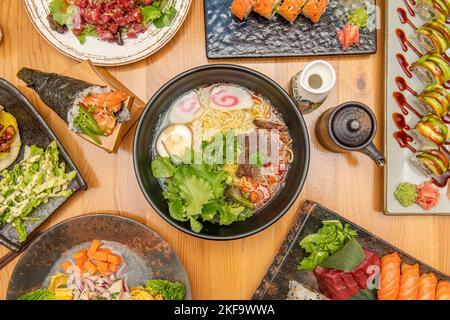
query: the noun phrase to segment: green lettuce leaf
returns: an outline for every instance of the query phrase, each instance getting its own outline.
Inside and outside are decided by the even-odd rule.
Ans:
[[[164,157],[166,158],[159,158],[154,160],[151,165],[153,176],[157,178],[167,178],[172,177],[176,169],[169,157]]]
[[[213,195],[209,184],[204,180],[195,176],[194,176],[187,179],[179,186],[180,190],[180,196],[185,202],[185,207],[187,216],[201,215],[203,205],[207,203],[211,199]]]
[[[302,239],[299,244],[309,255],[300,262],[298,268],[300,269],[313,270],[316,266],[320,264],[327,258],[342,249],[348,241],[357,236],[357,232],[351,228],[349,224],[342,225],[341,221],[333,220],[328,221],[324,221],[321,229],[317,233],[309,235]]]
[[[46,289],[40,289],[33,291],[20,296],[20,297],[17,298],[17,300],[54,300],[55,298],[55,294]]]
[[[78,12],[78,11],[77,7],[72,5],[66,6],[65,0],[52,0],[49,4],[50,12],[53,18],[53,20],[62,26],[66,25],[70,26],[72,24],[73,18]]]
[[[161,294],[165,300],[183,300],[185,296],[185,288],[183,284],[179,282],[172,282],[165,280],[155,279],[153,280],[148,280],[146,283],[146,289],[150,294],[154,295]]]

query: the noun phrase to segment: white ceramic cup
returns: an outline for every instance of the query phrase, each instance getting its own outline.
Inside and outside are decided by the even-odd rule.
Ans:
[[[302,70],[293,77],[290,83],[290,93],[302,113],[309,113],[320,107],[326,99],[336,83],[336,74],[334,68],[328,62],[321,60],[315,60],[305,66],[303,70]]]

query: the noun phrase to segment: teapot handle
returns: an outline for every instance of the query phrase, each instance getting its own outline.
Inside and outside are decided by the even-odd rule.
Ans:
[[[372,158],[379,168],[380,167],[384,167],[385,163],[385,159],[383,155],[381,153],[375,146],[373,143],[368,144],[365,148],[360,151]]]

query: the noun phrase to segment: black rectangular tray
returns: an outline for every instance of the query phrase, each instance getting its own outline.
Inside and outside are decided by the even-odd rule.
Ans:
[[[86,190],[87,186],[84,180],[79,173],[76,167],[55,135],[27,98],[16,88],[6,80],[0,78],[0,105],[4,106],[6,111],[14,115],[18,122],[22,145],[20,153],[18,158],[13,165],[8,168],[10,170],[14,165],[23,159],[25,146],[28,145],[36,145],[40,147],[45,147],[54,140],[57,141],[60,157],[66,164],[66,170],[71,171],[76,170],[78,173],[76,177],[69,186],[74,192],[80,190]],[[69,199],[67,198],[51,198],[47,203],[41,205],[32,212],[28,217],[39,218],[39,221],[26,221],[25,224],[27,232],[29,236],[38,228],[61,206]],[[13,251],[18,251],[21,246],[14,228],[11,224],[5,224],[0,226],[0,243]]]
[[[315,24],[303,16],[299,17],[292,25],[277,14],[271,22],[253,12],[243,23],[234,17],[230,11],[231,0],[204,0],[207,57],[211,59],[221,58],[266,57],[292,57],[326,55],[344,55],[377,53],[377,31],[375,27],[370,31],[366,28],[360,32],[360,47],[352,47],[346,52],[342,51],[341,46],[336,36],[336,31],[345,24],[345,18],[342,18],[342,10],[338,0],[331,0],[326,11],[322,17],[319,23]],[[376,21],[376,0],[367,0],[368,4],[373,4],[369,13],[369,20]]]
[[[344,223],[348,223],[354,229],[358,231],[358,242],[366,249],[378,254],[380,257],[395,251],[398,252],[403,261],[410,264],[419,263],[421,274],[431,272],[435,273],[438,279],[443,280],[450,280],[450,277],[421,262],[407,254],[335,213],[323,207],[319,204],[311,201],[306,201],[288,234],[283,244],[266,274],[256,291],[252,299],[255,300],[285,300],[289,291],[289,281],[294,280],[318,292],[319,292],[313,271],[307,270],[298,270],[297,266],[299,261],[306,257],[306,252],[299,245],[299,241],[309,234],[315,233],[322,227],[322,221],[331,220],[339,220]]]

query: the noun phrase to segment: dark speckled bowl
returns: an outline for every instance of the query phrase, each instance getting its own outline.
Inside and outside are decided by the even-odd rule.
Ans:
[[[71,249],[80,245],[88,243],[95,239],[112,242],[108,244],[115,252],[119,252],[124,258],[123,274],[126,278],[130,287],[143,285],[146,280],[153,279],[163,279],[182,282],[186,289],[186,299],[191,299],[190,284],[186,273],[176,254],[169,244],[157,234],[146,226],[129,218],[106,214],[92,214],[73,218],[56,225],[35,240],[25,252],[17,264],[12,275],[7,292],[7,299],[12,300],[23,294],[47,285],[48,275],[58,269],[57,265],[71,253]]]
[[[295,104],[283,88],[266,76],[256,71],[236,65],[209,65],[196,68],[181,74],[164,85],[149,102],[140,120],[134,139],[134,161],[135,171],[141,188],[146,198],[159,215],[173,226],[184,232],[201,238],[213,240],[228,240],[246,237],[261,231],[280,219],[292,205],[298,196],[304,184],[308,170],[310,154],[310,148],[308,132],[305,122]],[[162,189],[157,179],[153,177],[150,167],[153,156],[151,151],[158,134],[158,121],[174,100],[186,92],[203,85],[213,83],[233,83],[241,85],[261,94],[268,99],[277,107],[289,129],[293,142],[294,159],[286,178],[285,185],[266,206],[261,209],[251,218],[244,222],[238,222],[228,226],[221,226],[205,222],[202,232],[198,234],[191,231],[189,223],[182,223],[171,218],[169,212],[167,203],[162,194]]]

